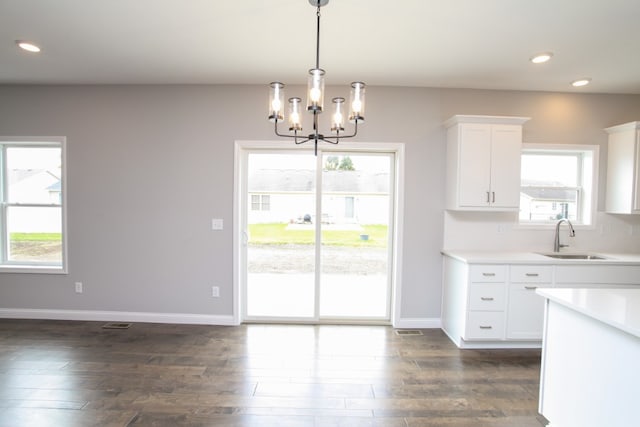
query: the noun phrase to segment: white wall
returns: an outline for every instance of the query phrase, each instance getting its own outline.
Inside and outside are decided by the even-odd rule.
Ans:
[[[232,315],[233,150],[235,140],[273,140],[272,125],[265,117],[266,86],[0,86],[0,135],[58,135],[67,136],[69,275],[0,274],[0,308],[22,308],[60,310],[98,310],[215,315]],[[640,119],[640,96],[592,95],[441,89],[370,87],[367,94],[367,122],[360,128],[357,141],[406,143],[402,302],[402,317],[412,319],[437,319],[440,315],[442,246],[461,245],[488,246],[486,236],[496,237],[492,231],[478,231],[477,225],[497,220],[484,216],[470,216],[456,220],[454,233],[444,218],[444,131],[441,123],[453,114],[480,114],[529,116],[533,119],[523,127],[526,142],[601,144],[601,190],[606,170],[605,127]],[[623,232],[604,231],[600,238],[601,245],[637,249],[637,239]],[[515,233],[504,233],[510,246],[548,244],[548,233]],[[224,219],[224,231],[211,231],[213,217]],[[221,287],[221,298],[215,299],[209,296],[213,284]],[[73,282],[84,282],[84,294],[73,293]],[[615,218],[615,228],[632,220]],[[328,88],[328,98],[340,94],[333,88]],[[601,207],[605,197],[601,191],[599,199]]]

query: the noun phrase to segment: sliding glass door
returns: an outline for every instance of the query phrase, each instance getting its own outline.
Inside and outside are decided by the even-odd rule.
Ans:
[[[345,320],[388,321],[390,316],[391,251],[393,215],[394,153],[319,152],[317,158],[304,151],[247,151],[242,195],[243,205],[242,228],[246,253],[243,264],[243,321],[338,321]]]
[[[322,195],[321,199],[323,215],[319,225],[321,232],[320,248],[319,313],[320,318],[354,319],[388,319],[390,303],[389,270],[389,232],[391,213],[392,156],[385,154],[344,154],[324,153],[322,161]]]

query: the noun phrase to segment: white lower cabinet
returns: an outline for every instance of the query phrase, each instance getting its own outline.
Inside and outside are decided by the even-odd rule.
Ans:
[[[443,291],[442,322],[445,333],[461,348],[486,347],[491,343],[504,340],[505,336],[507,302],[508,294],[507,282],[508,274],[508,266],[493,264],[469,264],[450,257],[445,256],[443,266],[445,285]]]
[[[467,318],[465,323],[464,340],[473,340],[498,339],[504,335],[506,288],[506,267],[501,265],[470,265],[469,270],[469,283],[466,302],[467,310]]]
[[[544,324],[544,299],[535,292],[538,287],[637,287],[640,283],[640,265],[605,265],[550,264],[544,265],[522,264],[492,264],[470,263],[448,256],[443,257],[443,267],[442,328],[455,344],[462,348],[499,348],[540,347]]]
[[[535,292],[538,287],[552,287],[552,266],[521,265],[523,266],[510,266],[510,279],[508,295],[507,321],[506,338],[517,340],[541,340],[543,329],[544,299]]]

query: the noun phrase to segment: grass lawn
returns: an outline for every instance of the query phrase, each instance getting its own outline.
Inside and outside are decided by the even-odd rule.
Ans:
[[[10,241],[15,242],[30,242],[37,241],[46,242],[57,241],[61,241],[61,233],[10,233]]]
[[[288,224],[284,223],[271,223],[267,224],[249,224],[250,244],[267,244],[278,245],[293,244],[310,245],[314,244],[315,230],[286,230]],[[369,247],[386,247],[388,242],[387,235],[388,226],[384,225],[364,225],[362,232],[358,231],[344,230],[324,230],[322,233],[323,244],[338,246]],[[369,236],[369,240],[362,240],[360,234],[365,234]]]

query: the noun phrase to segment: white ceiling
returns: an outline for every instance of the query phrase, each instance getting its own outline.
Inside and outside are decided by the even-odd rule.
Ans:
[[[590,92],[640,94],[640,0],[332,0],[322,9],[320,66],[327,71],[326,80],[329,85],[344,84],[358,79],[372,85]],[[265,84],[276,79],[290,85],[305,83],[307,71],[315,62],[315,10],[307,0],[0,0],[0,84]],[[16,39],[34,40],[44,51],[32,55],[15,47]],[[555,57],[547,64],[535,65],[529,62],[530,55],[542,51],[552,51]],[[571,81],[581,77],[593,78],[592,84],[579,90],[570,86]]]

